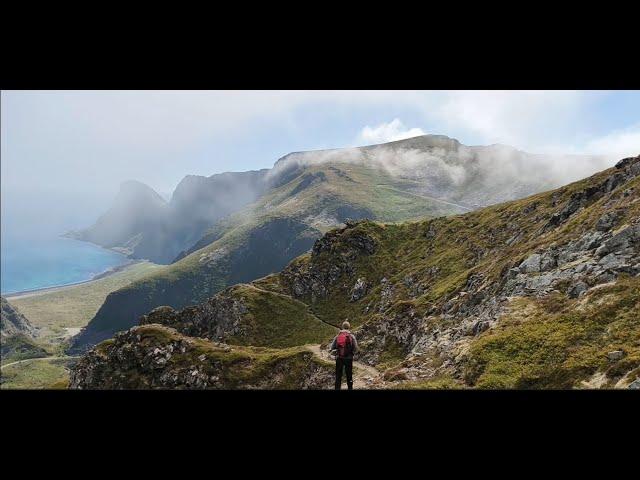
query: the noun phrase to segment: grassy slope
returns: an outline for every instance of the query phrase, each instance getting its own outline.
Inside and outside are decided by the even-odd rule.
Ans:
[[[309,248],[314,238],[331,226],[316,222],[318,215],[332,214],[345,205],[368,211],[376,218],[383,221],[396,221],[428,216],[442,215],[460,211],[457,207],[404,192],[401,188],[407,188],[407,181],[397,179],[381,170],[366,168],[360,165],[326,163],[305,169],[303,173],[285,185],[273,190],[259,201],[221,223],[226,232],[223,236],[207,246],[164,268],[111,294],[88,328],[93,332],[107,331],[105,338],[113,332],[135,325],[139,316],[160,305],[170,305],[177,308],[198,303],[233,283],[252,280],[284,267],[286,263]],[[273,245],[273,248],[288,255],[277,265],[243,275],[243,270],[250,270],[253,265],[243,263],[242,255],[232,264],[230,259],[245,249],[255,233],[277,219],[293,219],[298,230],[294,238],[285,239],[282,245]],[[307,175],[323,172],[326,181],[315,182],[291,196]],[[296,242],[297,248],[289,248],[288,242]],[[275,253],[267,250],[263,256],[271,257]],[[254,243],[268,243],[253,239]],[[380,185],[394,188],[379,188]],[[237,277],[231,277],[232,271]]]
[[[249,311],[245,318],[250,333],[240,338],[230,338],[229,343],[280,348],[319,342],[328,340],[337,333],[337,329],[324,323],[312,314],[306,304],[283,294],[262,290],[253,285],[239,285],[233,288],[233,294],[243,300]]]
[[[383,276],[396,286],[393,302],[388,305],[385,316],[411,309],[422,317],[436,304],[441,304],[463,288],[471,274],[483,274],[487,282],[497,282],[504,270],[518,264],[531,253],[554,244],[563,244],[592,229],[599,218],[614,207],[619,213],[618,228],[640,217],[640,178],[634,179],[574,215],[558,228],[542,234],[542,229],[554,212],[561,210],[573,194],[606,179],[614,170],[609,170],[557,190],[454,217],[397,225],[384,225],[367,221],[345,231],[335,251],[322,253],[313,259],[308,253],[291,263],[317,267],[328,266],[341,254],[340,249],[350,235],[366,234],[376,239],[378,247],[373,255],[361,255],[355,260],[356,276],[363,276],[375,287],[360,302],[348,302],[351,283],[339,282],[332,288],[326,300],[303,298],[317,317],[336,326],[347,317],[355,326],[377,321],[381,313],[364,313],[364,306],[380,302]],[[478,387],[567,388],[579,386],[586,377],[598,371],[606,371],[614,379],[640,365],[640,279],[620,279],[615,285],[594,289],[585,299],[571,300],[561,293],[538,300],[529,298],[519,300],[512,306],[515,313],[502,319],[501,327],[481,335],[472,346],[467,382]],[[442,378],[406,385],[413,388],[454,388],[465,386],[450,378]],[[287,292],[281,275],[273,275],[253,282],[261,288]],[[424,286],[422,294],[410,295],[402,281],[410,275]],[[625,352],[625,358],[612,365],[608,364],[605,353],[619,349]],[[506,242],[516,233],[522,233],[522,240],[510,246]],[[402,352],[398,355],[391,344],[387,356],[402,358]],[[527,311],[525,318],[516,312]],[[624,190],[632,194],[623,198]]]
[[[38,340],[41,343],[52,343],[56,337],[64,334],[64,328],[76,328],[85,326],[95,314],[109,293],[137,280],[150,273],[160,270],[163,267],[147,262],[143,262],[132,265],[123,270],[101,279],[89,283],[72,286],[50,292],[23,297],[11,298],[10,303],[16,306],[31,322],[35,326],[40,328]]]
[[[555,212],[561,211],[575,193],[603,182],[615,170],[611,169],[560,189],[453,217],[399,224],[384,224],[368,221],[343,230],[332,249],[313,256],[306,254],[298,258],[282,273],[268,276],[247,285],[234,286],[230,292],[243,298],[249,309],[247,317],[254,328],[246,343],[281,346],[279,328],[292,331],[291,344],[323,341],[333,333],[330,327],[306,334],[307,325],[321,326],[314,317],[336,326],[346,317],[356,326],[379,320],[383,314],[365,310],[366,305],[380,304],[382,295],[381,278],[386,277],[396,288],[383,316],[393,319],[393,313],[412,311],[421,318],[436,305],[440,306],[463,288],[472,274],[480,274],[488,284],[496,284],[506,269],[517,265],[534,251],[570,241],[593,229],[599,217],[615,208],[619,213],[614,230],[640,217],[640,177],[632,180],[578,212],[557,228],[544,232],[544,227]],[[640,278],[623,278],[616,283],[593,289],[584,298],[570,299],[561,294],[513,300],[511,312],[502,317],[499,326],[471,340],[465,379],[468,385],[447,376],[404,384],[404,388],[463,388],[467,386],[496,388],[562,388],[579,387],[595,373],[607,371],[609,387],[624,374],[637,372],[640,365],[640,317],[639,304]],[[373,255],[359,255],[354,261],[355,277],[365,277],[373,287],[361,300],[348,302],[353,279],[343,277],[330,287],[327,300],[295,299],[288,296],[287,272],[299,265],[304,269],[329,269],[349,248],[349,238],[364,235],[374,238],[378,247]],[[380,361],[391,366],[406,354],[390,343]],[[606,353],[613,350],[625,351],[624,359],[614,362],[607,361]],[[413,276],[413,285],[421,284],[422,289],[416,294],[404,280]],[[520,241],[511,244],[507,241],[520,234]]]
[[[1,341],[1,362],[3,365],[9,363],[25,359],[32,358],[46,357],[52,354],[52,353],[41,346],[33,339],[23,334],[18,334],[7,337],[3,337]]]
[[[498,327],[482,335],[471,347],[471,357],[466,375],[467,382],[481,388],[571,388],[580,386],[580,381],[598,372],[606,373],[609,379],[618,379],[633,368],[636,374],[640,373],[640,278],[622,278],[615,284],[592,290],[584,299],[569,299],[559,293],[543,299],[521,298],[512,307],[513,313],[503,317]],[[626,354],[622,359],[614,362],[608,361],[606,353],[620,349]],[[615,383],[610,380],[605,386],[612,387]]]
[[[29,360],[19,364],[11,365],[2,369],[2,384],[0,388],[5,389],[63,389],[67,388],[69,378],[69,374],[65,367],[69,366],[73,360],[61,358],[57,359],[36,360],[38,359]]]
[[[381,290],[380,280],[385,277],[397,286],[398,297],[405,299],[393,303],[389,308],[404,309],[411,305],[421,316],[436,302],[441,301],[465,285],[470,273],[483,273],[488,280],[497,281],[505,268],[518,264],[531,253],[554,243],[561,244],[577,238],[585,231],[591,228],[608,208],[604,204],[613,197],[606,196],[591,206],[577,213],[561,227],[546,233],[539,233],[552,214],[562,208],[572,194],[606,178],[612,172],[608,170],[589,178],[552,192],[541,193],[525,199],[497,205],[463,215],[398,225],[385,225],[372,222],[364,222],[345,232],[345,236],[365,233],[376,239],[379,246],[375,254],[359,256],[356,261],[356,272],[376,286],[365,298],[352,304],[348,300],[352,284],[339,284],[325,301],[318,301],[312,305],[314,313],[335,326],[345,316],[357,325],[373,317],[361,311],[368,301],[378,301]],[[640,177],[616,189],[613,198],[620,198],[624,189],[633,188],[636,193],[622,204],[618,225],[623,225],[640,216],[640,201],[636,201],[640,187]],[[408,291],[401,285],[406,276],[412,276],[424,284],[424,294],[409,299]],[[313,261],[316,265],[331,264],[334,254],[325,252]],[[510,246],[505,242],[516,233],[522,233],[522,241]],[[304,255],[293,262],[308,263],[312,260],[310,255]],[[553,192],[559,194],[559,202],[553,207]],[[428,239],[426,233],[431,230],[436,233]],[[270,284],[278,284],[278,279],[269,279]]]

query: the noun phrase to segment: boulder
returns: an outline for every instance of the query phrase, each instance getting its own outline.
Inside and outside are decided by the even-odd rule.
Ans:
[[[596,224],[596,230],[603,232],[609,231],[615,224],[618,218],[617,212],[609,212],[602,215]]]
[[[612,351],[607,353],[607,357],[610,362],[614,362],[619,360],[623,358],[625,354],[624,351],[620,350],[615,350],[617,351]]]
[[[540,272],[541,266],[541,254],[532,254],[526,259],[521,263],[519,267],[521,272],[526,273],[535,273]]]
[[[356,282],[351,290],[350,295],[350,302],[354,302],[360,299],[366,295],[368,288],[367,281],[363,278],[358,278]]]
[[[567,295],[571,298],[576,298],[583,295],[588,289],[588,285],[584,282],[580,281],[576,283],[572,285],[571,285],[567,291]]]

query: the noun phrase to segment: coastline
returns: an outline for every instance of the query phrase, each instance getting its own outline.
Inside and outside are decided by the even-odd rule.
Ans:
[[[110,268],[96,275],[89,279],[77,282],[34,289],[26,290],[18,292],[4,293],[1,295],[8,300],[12,299],[25,298],[75,287],[76,286],[91,283],[127,269],[134,265],[145,262],[147,260],[131,259],[129,262]]]

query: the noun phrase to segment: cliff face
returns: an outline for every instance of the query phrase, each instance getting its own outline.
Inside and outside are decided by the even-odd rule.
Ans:
[[[170,263],[185,249],[196,243],[215,222],[254,201],[263,193],[266,187],[264,179],[267,170],[235,173],[228,173],[206,177],[190,175],[184,178],[177,187],[169,203],[165,202],[153,189],[139,182],[131,181],[123,183],[113,205],[93,226],[78,232],[72,232],[70,236],[106,247],[116,249],[133,258],[148,259],[154,262],[164,264]]]
[[[345,317],[350,321],[363,351],[359,358],[382,371],[381,386],[423,388],[444,385],[455,388],[635,388],[640,374],[640,156],[622,160],[613,168],[555,190],[457,216],[400,224],[382,224],[369,221],[347,222],[346,227],[330,231],[315,242],[312,251],[294,260],[280,273],[225,290],[199,306],[177,311],[168,308],[155,311],[141,319],[146,328],[173,328],[181,335],[240,345],[290,348],[309,343],[327,343]],[[106,354],[102,361],[109,365],[117,364],[117,355]],[[297,332],[282,343],[283,331]]]
[[[36,344],[34,340],[38,333],[37,328],[32,325],[24,316],[3,297],[0,297],[0,353],[3,361],[16,361],[29,358],[45,357],[49,354],[41,347]]]
[[[32,337],[37,333],[36,328],[14,307],[3,297],[0,297],[0,335],[3,337],[7,337],[18,334],[23,334]]]

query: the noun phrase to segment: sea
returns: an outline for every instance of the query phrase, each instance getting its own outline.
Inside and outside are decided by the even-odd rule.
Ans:
[[[0,291],[3,295],[31,290],[67,285],[85,281],[112,268],[130,262],[125,256],[113,251],[89,243],[61,236],[67,231],[91,225],[100,211],[92,208],[89,212],[78,210],[77,203],[65,205],[66,210],[59,205],[53,208],[39,204],[30,208],[24,203],[4,201],[2,207],[2,222],[0,250]]]

